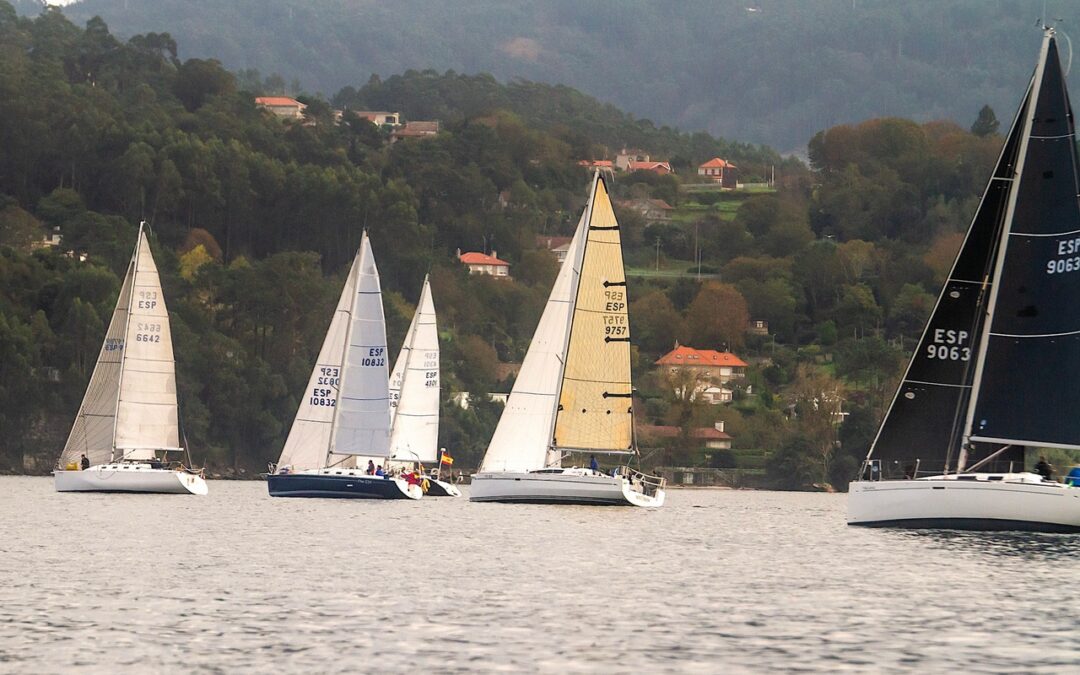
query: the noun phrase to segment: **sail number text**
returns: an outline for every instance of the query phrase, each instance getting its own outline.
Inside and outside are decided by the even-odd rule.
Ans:
[[[316,387],[312,389],[312,395],[309,399],[309,403],[314,406],[336,407],[336,396],[333,389]]]
[[[1069,256],[1047,261],[1046,266],[1046,274],[1059,274],[1071,272],[1080,271],[1080,238],[1074,238],[1066,240],[1058,241],[1057,252],[1057,256]]]
[[[381,347],[373,347],[369,349],[369,354],[361,359],[360,365],[365,366],[385,366],[386,362],[385,355],[385,348]]]
[[[621,312],[617,314],[604,314],[603,319],[605,336],[612,337],[628,337],[627,317],[622,312],[626,309],[625,292],[621,290],[609,290],[604,290],[605,300],[604,312]]]
[[[338,386],[340,381],[338,368],[328,367],[320,367],[316,383],[319,385]]]
[[[158,301],[158,291],[139,291],[138,294],[139,298],[137,302],[137,309],[153,309],[157,307]]]
[[[968,331],[945,329],[935,329],[933,333],[933,342],[927,348],[927,358],[932,359],[958,361],[969,361],[971,348],[963,345],[967,342],[969,335]]]
[[[136,326],[135,342],[142,342],[160,343],[162,327],[160,323],[146,323],[138,322]]]

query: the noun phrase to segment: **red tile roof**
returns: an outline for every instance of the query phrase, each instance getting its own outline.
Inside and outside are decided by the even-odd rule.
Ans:
[[[609,160],[581,160],[578,162],[578,166],[604,168],[613,168],[613,161]]]
[[[730,352],[720,352],[713,350],[700,350],[680,345],[656,361],[655,365],[685,365],[718,367],[722,366],[733,367],[747,367],[746,363]]]
[[[509,267],[509,263],[489,255],[477,252],[467,252],[461,254],[459,258],[462,263],[469,265],[483,265],[504,266]]]
[[[568,246],[572,239],[572,237],[566,236],[548,236],[536,235],[536,242],[538,246],[550,250],[555,250],[559,248]]]
[[[654,437],[670,438],[679,436],[681,432],[680,427],[663,425],[642,425],[639,429],[642,434]],[[728,434],[711,427],[704,428],[695,428],[690,431],[690,436],[693,438],[716,440],[728,440],[733,438]]]
[[[285,97],[255,97],[255,104],[260,105],[282,107],[286,106],[295,107],[303,107],[303,104],[293,98]]]
[[[700,165],[699,168],[726,168],[728,167],[735,168],[734,164],[718,157],[716,157],[703,164]]]
[[[628,167],[628,171],[636,171],[641,170],[645,171],[664,172],[673,173],[673,170],[668,162],[647,161],[630,161]]]

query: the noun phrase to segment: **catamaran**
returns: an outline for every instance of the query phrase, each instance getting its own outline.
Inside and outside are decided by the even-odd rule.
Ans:
[[[665,500],[664,481],[622,465],[609,475],[593,469],[562,464],[572,454],[631,456],[637,453],[634,430],[627,295],[619,229],[603,178],[598,173],[593,177],[591,194],[503,412],[478,472],[472,476],[470,499],[474,501],[564,503],[660,507]]]
[[[200,472],[178,460],[170,461],[169,456],[186,456],[186,450],[179,445],[179,420],[174,359],[169,319],[157,269],[141,222],[136,243],[106,335],[84,397],[54,473],[55,490],[62,492],[122,492],[207,494],[207,485]]]
[[[1025,447],[1080,448],[1080,389],[1073,385],[1080,377],[1080,190],[1074,119],[1058,54],[1055,30],[1047,27],[1036,68],[969,230],[903,379],[847,500],[849,525],[994,530],[1080,531],[1080,490],[1024,470]]]
[[[427,496],[461,496],[459,489],[440,475],[444,454],[438,447],[440,392],[440,355],[435,307],[432,299],[429,278],[425,276],[418,304],[390,377],[391,432],[390,437],[391,466],[407,471],[426,464],[437,467],[430,474],[420,477]]]
[[[346,281],[333,318],[278,462],[267,477],[270,496],[396,499],[420,499],[423,494],[420,484],[398,476],[369,474],[358,458],[378,460],[382,466],[391,455],[390,400],[385,326],[380,280],[366,231]]]

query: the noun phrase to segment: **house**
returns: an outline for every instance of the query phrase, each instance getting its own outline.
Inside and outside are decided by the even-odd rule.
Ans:
[[[698,175],[708,178],[711,182],[720,184],[724,188],[730,188],[734,189],[737,185],[737,167],[730,162],[718,157],[714,158],[703,164],[698,167]]]
[[[40,238],[32,241],[30,245],[32,250],[47,248],[54,248],[59,246],[62,241],[61,231],[59,226],[54,226],[51,228],[42,227],[42,234]]]
[[[581,160],[576,164],[590,171],[597,171],[609,177],[613,177],[615,168],[613,160]]]
[[[263,97],[255,97],[255,105],[271,112],[276,116],[282,119],[301,120],[304,116],[304,112],[306,105],[290,97],[272,96],[267,96]]]
[[[699,381],[722,385],[732,380],[745,377],[747,364],[732,353],[696,349],[676,343],[675,348],[660,358],[655,363],[661,373],[674,375],[680,370],[692,372]]]
[[[377,126],[381,126],[396,127],[401,126],[400,119],[400,113],[396,112],[380,111],[353,111],[356,115],[371,122]]]
[[[627,171],[631,172],[636,171],[647,171],[662,175],[672,174],[674,171],[668,162],[652,161],[630,161],[628,165]]]
[[[557,260],[561,264],[566,258],[572,237],[563,236],[541,236],[537,235],[536,240],[538,246],[544,248],[554,254]]]
[[[725,423],[721,421],[715,423],[713,427],[697,428],[690,430],[689,437],[702,442],[707,449],[731,449],[732,443],[732,437],[725,432]],[[681,434],[681,427],[666,425],[642,425],[639,430],[645,441],[651,445],[662,439],[678,438]]]
[[[471,392],[454,392],[450,394],[450,401],[462,409],[469,409],[472,398]],[[499,402],[505,405],[509,397],[509,393],[495,392],[491,392],[486,395],[488,400],[492,402]]]
[[[672,220],[672,214],[675,209],[665,201],[661,199],[638,199],[618,201],[617,205],[621,208],[639,213],[642,217],[651,222],[667,222]]]
[[[622,171],[630,171],[629,165],[633,162],[649,162],[650,156],[642,151],[637,149],[627,149],[625,148],[618,153],[614,162],[615,168]]]
[[[457,255],[460,261],[468,267],[470,274],[484,274],[502,278],[509,278],[509,263],[497,258],[497,252],[493,250],[491,255],[477,252],[468,252],[462,253],[459,248]]]
[[[758,319],[756,320],[753,319],[748,322],[747,331],[749,334],[765,336],[769,335],[769,326],[768,321]]]
[[[391,143],[408,138],[417,138],[419,139],[435,137],[440,131],[440,121],[411,121],[405,123],[402,127],[394,130],[391,134]]]

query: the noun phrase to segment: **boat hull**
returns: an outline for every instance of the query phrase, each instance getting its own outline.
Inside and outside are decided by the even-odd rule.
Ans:
[[[462,492],[453,484],[437,479],[431,477],[427,477],[429,484],[428,490],[424,495],[431,497],[460,497]]]
[[[660,507],[665,499],[665,492],[659,488],[653,495],[646,495],[633,489],[625,478],[596,474],[588,475],[528,472],[481,472],[473,475],[470,490],[470,500],[481,502],[533,503]]]
[[[96,465],[80,471],[72,471],[60,470],[54,471],[54,486],[57,492],[97,492],[185,494],[206,495],[208,491],[207,484],[202,477],[185,471],[165,469],[156,469],[141,465],[137,468],[115,465]]]
[[[912,480],[858,481],[851,483],[848,498],[848,524],[873,527],[1017,531],[1080,532],[1080,489],[1055,482],[1036,482],[1030,479],[1031,474],[1014,474],[989,480],[985,478],[946,477]]]
[[[378,476],[360,475],[314,474],[296,473],[294,474],[272,474],[267,477],[269,495],[275,497],[340,498],[349,499],[419,499],[423,494],[419,485],[410,485],[402,479]]]

